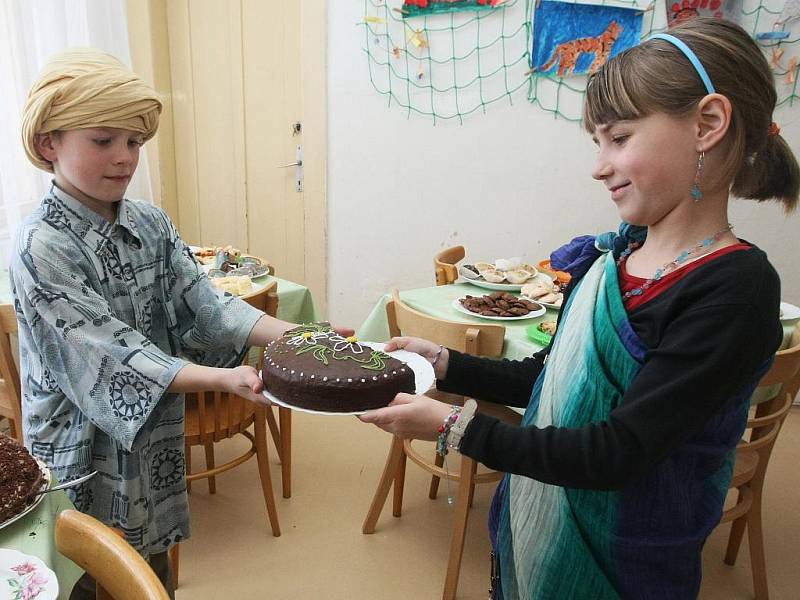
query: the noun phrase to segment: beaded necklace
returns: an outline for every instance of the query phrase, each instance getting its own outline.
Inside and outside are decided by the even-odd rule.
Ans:
[[[665,264],[657,270],[653,276],[645,281],[642,285],[625,292],[623,296],[623,302],[629,301],[632,297],[641,295],[648,289],[662,278],[666,274],[674,270],[700,251],[708,249],[718,241],[729,231],[734,227],[729,223],[727,227],[715,233],[713,236],[706,238],[694,246],[682,252],[673,260]],[[620,267],[627,259],[632,252],[641,246],[641,242],[631,242],[621,254],[617,260],[617,266]]]

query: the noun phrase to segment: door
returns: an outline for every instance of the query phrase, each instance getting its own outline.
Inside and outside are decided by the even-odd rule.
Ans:
[[[278,276],[310,286],[317,304],[324,311],[326,292],[326,215],[325,192],[326,122],[325,113],[325,0],[151,0],[147,3],[131,0],[128,5],[135,68],[147,75],[147,68],[139,69],[136,60],[148,62],[153,81],[168,101],[162,120],[157,151],[162,192],[169,197],[172,178],[175,198],[161,199],[187,242],[200,245],[233,245],[272,263]],[[298,145],[302,153],[302,187],[298,191],[295,166],[282,166],[296,161]],[[138,45],[151,47],[151,56],[134,48]]]

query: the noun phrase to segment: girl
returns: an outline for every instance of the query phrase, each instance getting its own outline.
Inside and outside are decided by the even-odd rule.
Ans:
[[[520,428],[474,412],[474,403],[452,408],[424,396],[399,395],[389,407],[364,414],[361,418],[401,437],[435,440],[508,475],[498,487],[490,518],[490,531],[500,575],[495,598],[694,598],[699,591],[703,542],[719,520],[732,471],[735,446],[744,429],[749,397],[780,344],[779,279],[761,249],[734,236],[727,218],[728,194],[757,200],[776,199],[792,209],[798,197],[798,165],[772,119],[776,95],[770,69],[759,48],[739,26],[725,21],[699,18],[619,54],[589,79],[583,120],[599,149],[592,176],[606,185],[624,223],[618,235],[606,234],[593,240],[595,258],[576,273],[551,347],[521,362],[495,361],[467,356],[420,339],[396,338],[386,347],[416,351],[433,361],[439,389],[513,406],[528,406]]]

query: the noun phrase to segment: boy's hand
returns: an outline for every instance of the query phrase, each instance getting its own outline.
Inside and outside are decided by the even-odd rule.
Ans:
[[[399,393],[387,407],[368,411],[358,417],[361,421],[374,424],[383,430],[405,439],[414,439],[435,441],[439,434],[438,430],[444,420],[450,413],[451,406],[422,395],[414,395]]]
[[[355,330],[351,328],[337,327],[333,327],[334,331],[335,331],[340,335],[344,337],[347,337],[352,336],[355,334]]]
[[[227,370],[225,384],[226,391],[235,394],[252,402],[270,405],[271,403],[262,393],[264,387],[263,383],[256,370],[251,366],[244,365]]]

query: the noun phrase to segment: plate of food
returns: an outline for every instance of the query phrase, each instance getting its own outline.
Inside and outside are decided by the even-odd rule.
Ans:
[[[3,598],[33,600],[54,600],[58,599],[59,587],[57,579],[53,571],[49,568],[37,557],[20,552],[16,550],[2,548],[0,552],[0,585],[8,595]]]
[[[519,257],[510,259],[496,259],[494,263],[481,262],[463,265],[458,272],[465,281],[482,288],[500,291],[520,291],[521,286],[537,275],[538,271],[534,266],[523,262]]]
[[[787,302],[780,302],[780,319],[783,321],[791,321],[796,319],[800,319],[800,308]]]
[[[522,296],[545,306],[556,310],[560,310],[563,303],[564,297],[559,284],[548,277],[539,274],[530,282],[521,287],[520,291]]]
[[[44,462],[31,456],[27,449],[12,438],[0,434],[0,462],[3,466],[3,470],[0,474],[0,497],[2,501],[0,505],[0,529],[12,524],[34,510],[42,501],[46,494],[35,494],[50,487],[52,478],[50,471]],[[13,465],[13,468],[6,468],[7,465]]]
[[[435,379],[433,368],[427,359],[417,354],[403,350],[384,352],[385,344],[360,341],[355,336],[345,337],[332,330],[327,323],[313,323],[294,328],[266,347],[262,372],[265,385],[264,396],[278,405],[308,413],[327,415],[358,415],[369,410],[387,406],[399,392],[423,394],[433,386]]]
[[[485,319],[503,321],[520,320],[534,318],[543,315],[546,311],[545,307],[538,303],[512,295],[507,292],[497,291],[483,296],[475,296],[467,295],[453,300],[452,307],[457,311],[470,316]]]
[[[543,346],[548,346],[551,342],[556,330],[556,320],[550,321],[543,321],[537,324],[527,327],[526,332],[529,339]]]

